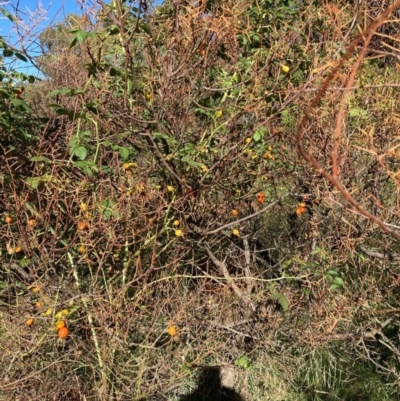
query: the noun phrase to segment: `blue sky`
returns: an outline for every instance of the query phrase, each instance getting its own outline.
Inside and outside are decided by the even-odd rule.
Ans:
[[[17,49],[21,49],[21,41],[23,42],[30,55],[34,57],[38,48],[37,44],[37,35],[49,25],[54,25],[58,22],[62,22],[69,13],[82,14],[81,4],[74,0],[14,0],[4,1],[0,0],[0,6],[18,18],[19,22],[15,24],[6,17],[0,14],[0,36],[4,37],[6,42],[16,47]],[[18,61],[12,66],[23,72],[34,74],[36,70],[28,63]],[[6,65],[8,60],[4,60]]]
[[[78,2],[74,0],[65,0],[61,1],[53,0],[16,0],[2,1],[0,0],[0,6],[18,17],[22,21],[22,25],[25,24],[34,28],[33,29],[34,33],[43,30],[48,26],[64,20],[66,15],[73,13],[82,14],[82,9]],[[16,38],[13,28],[14,24],[7,18],[1,15],[0,20],[0,36],[6,37],[6,40],[13,42]]]
[[[80,1],[72,0],[0,0],[0,7],[17,16],[20,22],[15,24],[1,14],[0,15],[0,36],[4,37],[6,42],[14,46],[18,49],[21,49],[21,40],[31,56],[35,56],[35,50],[37,54],[38,47],[36,43],[38,34],[48,26],[64,21],[66,16],[71,13],[80,14],[88,10],[92,9],[97,2],[94,0],[82,0]],[[28,63],[18,61],[13,67],[23,72],[33,74],[36,70]],[[156,0],[154,4],[160,4],[163,0]],[[103,0],[108,4],[109,0]],[[6,65],[8,60],[4,60]]]

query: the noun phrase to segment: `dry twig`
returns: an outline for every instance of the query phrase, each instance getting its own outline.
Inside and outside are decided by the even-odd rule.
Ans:
[[[232,281],[229,273],[227,268],[224,263],[218,260],[212,252],[208,244],[206,244],[206,250],[209,256],[213,262],[220,270],[228,282],[231,287],[240,299],[254,311],[256,310],[255,306],[249,298],[245,295],[242,292],[236,284]]]

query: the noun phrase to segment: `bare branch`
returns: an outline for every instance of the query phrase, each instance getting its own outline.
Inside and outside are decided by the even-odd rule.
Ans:
[[[232,281],[229,273],[227,268],[224,263],[218,260],[212,252],[208,244],[206,244],[206,251],[213,262],[220,270],[228,282],[231,287],[240,299],[254,311],[256,310],[255,306],[249,298],[245,295],[242,292],[236,284]]]

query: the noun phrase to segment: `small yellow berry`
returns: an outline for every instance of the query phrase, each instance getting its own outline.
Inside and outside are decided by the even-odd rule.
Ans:
[[[19,253],[22,252],[23,248],[21,246],[17,246],[15,249],[15,253]]]
[[[169,192],[173,192],[174,191],[174,187],[172,186],[167,186],[167,191]]]
[[[215,114],[216,119],[217,118],[220,118],[223,114],[222,110],[217,110]]]
[[[173,225],[174,227],[178,227],[180,225],[180,221],[178,220],[174,220]]]
[[[290,69],[290,67],[286,65],[282,65],[281,68],[284,73],[289,73]]]
[[[77,249],[78,253],[83,254],[85,251],[85,247],[82,245],[80,245]]]
[[[86,204],[82,202],[80,205],[80,209],[82,212],[86,212],[87,210],[87,206]]]
[[[130,163],[125,163],[123,164],[123,168],[124,170],[128,170],[131,169],[131,168],[136,166],[137,165],[133,162],[128,162]]]
[[[55,318],[58,320],[60,320],[69,315],[69,311],[68,309],[64,309],[60,311],[55,314]]]
[[[249,144],[251,142],[251,138],[246,138],[246,141],[245,139],[246,144]]]
[[[236,209],[233,209],[232,212],[231,210],[232,216],[237,217],[239,213]]]
[[[238,229],[234,229],[233,228],[232,233],[234,236],[239,236],[240,234],[239,230]]]
[[[176,237],[180,237],[184,235],[183,234],[182,230],[178,230],[180,229],[176,230],[175,231],[175,235]]]
[[[169,326],[167,331],[170,336],[173,337],[171,336],[176,336],[177,332],[177,330],[176,326],[172,325],[170,326]]]
[[[5,215],[5,221],[7,224],[11,224],[13,220],[11,216],[7,215],[6,217]]]
[[[57,324],[56,322],[55,326],[57,330],[62,328],[66,326],[65,321],[61,320],[62,321],[57,321]]]
[[[37,223],[35,219],[29,219],[28,221],[28,225],[29,227],[33,227],[36,226]]]
[[[43,314],[42,312],[42,316],[50,316],[52,313],[52,308],[48,308]]]
[[[30,318],[25,321],[27,322],[25,322],[27,326],[31,326],[33,324],[34,320],[33,318]]]

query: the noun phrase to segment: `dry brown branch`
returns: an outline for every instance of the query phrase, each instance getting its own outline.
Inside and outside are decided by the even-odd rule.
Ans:
[[[362,252],[369,256],[374,257],[380,259],[386,259],[392,261],[396,261],[400,260],[400,255],[395,253],[382,253],[375,250],[369,248],[363,245],[358,246]]]
[[[347,201],[363,215],[376,224],[384,231],[392,235],[400,240],[400,233],[391,229],[379,218],[375,215],[369,212],[356,201],[338,179],[338,170],[339,134],[341,129],[345,103],[357,70],[367,50],[367,47],[371,40],[375,32],[385,21],[389,15],[400,7],[400,0],[397,0],[394,4],[389,7],[383,12],[360,34],[356,37],[347,49],[346,53],[333,69],[329,76],[325,81],[318,93],[310,103],[304,113],[304,115],[299,124],[296,138],[297,148],[301,156],[312,166],[326,179],[332,183],[342,194]],[[306,123],[311,117],[313,109],[322,98],[326,92],[330,83],[336,76],[338,72],[349,59],[358,45],[364,39],[366,39],[361,54],[354,65],[346,87],[344,99],[341,103],[341,108],[337,120],[336,129],[334,139],[334,145],[332,153],[333,170],[331,174],[324,168],[312,153],[308,152],[303,148],[302,143]]]
[[[133,342],[129,342],[125,341],[116,335],[109,327],[105,326],[104,329],[108,334],[110,336],[118,342],[128,347],[138,347],[146,349],[156,349],[158,348],[154,346],[150,346],[138,343]]]
[[[245,265],[244,269],[246,277],[250,277],[251,275],[250,267],[251,261],[250,249],[248,240],[247,238],[243,238],[244,253],[245,259]],[[248,282],[247,289],[247,293],[249,297],[254,286],[253,282]]]
[[[241,324],[248,322],[248,320],[243,320],[238,322],[233,322],[229,324],[221,324],[216,322],[210,321],[208,323],[219,328],[227,330],[232,332],[238,335],[245,337],[251,338],[256,340],[260,340],[259,339],[257,336],[253,336],[245,333],[240,332],[232,328],[234,327]]]
[[[233,282],[231,278],[228,270],[224,263],[218,260],[212,252],[208,244],[206,244],[206,251],[209,256],[213,262],[220,270],[223,275],[228,282],[231,287],[239,298],[248,306],[254,311],[256,310],[255,306],[249,298],[245,295],[242,292],[237,285]]]
[[[210,231],[209,231],[204,235],[209,235],[217,233],[223,230],[236,225],[243,222],[251,219],[261,214],[270,209],[274,206],[280,202],[285,198],[291,194],[291,191],[290,191],[284,195],[277,200],[273,202],[256,212],[237,220],[231,223],[226,224],[214,230]]]

